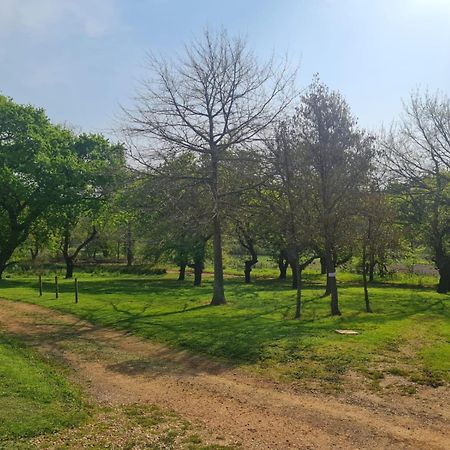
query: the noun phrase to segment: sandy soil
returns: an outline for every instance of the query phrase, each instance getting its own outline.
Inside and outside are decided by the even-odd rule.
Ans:
[[[425,388],[414,396],[374,394],[358,386],[359,378],[355,376],[352,387],[346,394],[330,395],[314,392],[251,375],[241,369],[214,362],[113,330],[95,326],[72,316],[30,304],[0,300],[0,328],[25,340],[49,358],[56,359],[69,367],[72,378],[82,385],[95,401],[102,405],[121,405],[135,403],[147,403],[174,410],[183,417],[199,425],[213,436],[219,436],[223,443],[240,445],[248,449],[450,449],[450,396],[447,388]]]

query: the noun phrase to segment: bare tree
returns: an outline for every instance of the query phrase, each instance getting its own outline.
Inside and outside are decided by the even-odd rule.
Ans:
[[[228,193],[221,177],[222,164],[230,157],[238,161],[241,149],[259,138],[260,133],[276,119],[292,101],[292,86],[294,75],[288,74],[286,64],[277,67],[272,60],[263,65],[259,64],[242,39],[229,37],[225,31],[216,34],[205,31],[202,40],[198,40],[185,47],[183,56],[170,61],[160,57],[152,57],[150,61],[151,77],[143,83],[136,100],[136,108],[126,111],[129,123],[127,129],[129,136],[148,141],[146,147],[152,150],[134,153],[134,157],[139,161],[154,168],[167,157],[182,153],[194,154],[207,168],[204,182],[208,184],[213,200],[212,215],[214,263],[214,292],[211,305],[226,304],[224,289],[222,251],[222,229],[223,199]]]
[[[407,199],[411,211],[410,222],[415,222],[416,233],[421,235],[433,254],[433,258],[440,275],[438,292],[445,293],[450,291],[450,196],[449,192],[450,180],[450,98],[439,93],[433,94],[416,92],[412,94],[408,102],[404,104],[404,114],[400,121],[394,124],[389,132],[385,134],[381,142],[382,156],[384,164],[391,176],[391,183],[396,185],[397,190],[403,199]]]

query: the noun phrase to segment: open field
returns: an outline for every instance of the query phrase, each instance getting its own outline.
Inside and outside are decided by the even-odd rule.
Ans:
[[[240,279],[229,279],[227,283],[228,305],[216,308],[208,307],[212,283],[207,278],[202,288],[193,288],[188,281],[181,283],[176,280],[174,274],[146,277],[84,275],[80,280],[80,302],[75,305],[73,295],[73,281],[60,281],[60,298],[56,301],[50,279],[44,283],[44,296],[40,298],[37,292],[37,280],[33,278],[15,278],[1,281],[1,297],[27,301],[74,314],[93,323],[126,331],[158,342],[221,359],[232,365],[244,366],[252,371],[263,373],[274,378],[326,389],[340,389],[347,375],[354,372],[363,375],[371,389],[382,387],[384,378],[393,375],[398,382],[394,387],[412,394],[418,385],[438,386],[450,381],[450,312],[449,297],[435,293],[431,285],[427,285],[432,279],[404,278],[384,284],[376,284],[369,289],[374,313],[364,313],[362,292],[357,275],[343,274],[340,288],[342,317],[329,317],[328,299],[321,298],[324,282],[320,275],[309,273],[306,277],[304,313],[300,321],[292,320],[294,309],[294,293],[289,287],[289,282],[258,280],[254,285],[244,285]],[[342,336],[335,333],[335,329],[352,329],[360,333],[356,336]]]
[[[77,427],[29,439],[13,440],[8,448],[47,449],[154,449],[214,450],[235,448],[262,449],[346,449],[350,448],[421,449],[447,449],[450,438],[446,425],[450,419],[448,408],[448,389],[420,386],[416,395],[404,395],[392,390],[386,396],[381,392],[367,392],[361,384],[356,391],[340,391],[331,395],[297,387],[290,383],[277,383],[234,366],[151,342],[126,333],[93,325],[74,316],[27,303],[0,300],[3,313],[0,317],[0,326],[39,351],[44,357],[63,363],[71,380],[81,387],[92,405],[90,419]]]
[[[269,279],[269,268],[249,286],[233,274],[227,278],[227,306],[208,307],[212,288],[210,275],[206,275],[202,288],[193,288],[190,274],[185,282],[178,282],[173,271],[165,275],[79,274],[79,304],[74,303],[74,281],[60,279],[59,299],[55,298],[53,278],[44,275],[44,295],[39,298],[37,276],[11,277],[0,281],[0,297],[12,300],[1,300],[0,329],[3,333],[0,348],[2,382],[0,447],[7,449],[83,449],[87,448],[212,450],[239,448],[343,448],[445,448],[450,438],[445,432],[450,376],[450,296],[434,293],[434,277],[400,275],[386,283],[375,283],[369,288],[374,314],[365,313],[359,276],[348,273],[340,273],[341,317],[330,317],[328,298],[322,298],[324,278],[311,270],[305,277],[303,317],[300,321],[293,320],[295,295],[288,282]],[[338,335],[335,329],[352,329],[358,335]]]

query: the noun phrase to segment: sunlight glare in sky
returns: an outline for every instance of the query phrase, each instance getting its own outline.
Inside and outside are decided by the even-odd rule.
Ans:
[[[113,127],[121,105],[127,105],[134,94],[137,81],[142,79],[145,56],[149,51],[171,55],[181,50],[186,42],[201,33],[206,25],[214,29],[224,27],[233,35],[239,34],[248,37],[250,47],[264,60],[274,52],[279,55],[288,54],[292,63],[300,65],[299,88],[305,87],[316,72],[330,87],[341,91],[364,126],[374,129],[393,120],[401,111],[401,100],[418,87],[450,92],[450,0],[245,0],[229,0],[225,3],[208,0],[141,0],[133,2],[116,0],[0,0],[0,91],[18,101],[44,107],[52,119],[58,122],[68,122],[85,130],[108,132]]]

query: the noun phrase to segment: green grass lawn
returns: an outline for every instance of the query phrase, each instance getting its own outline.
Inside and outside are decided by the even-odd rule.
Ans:
[[[212,289],[211,279],[206,278],[203,287],[193,288],[189,280],[183,283],[176,281],[175,273],[162,276],[102,276],[83,274],[80,279],[80,302],[74,304],[73,281],[60,280],[60,299],[54,299],[52,280],[49,276],[45,281],[43,298],[38,297],[36,278],[14,277],[0,282],[0,296],[11,299],[27,301],[74,314],[95,323],[128,331],[146,338],[227,360],[230,364],[241,365],[281,378],[303,382],[318,380],[326,385],[338,386],[343,375],[350,369],[358,371],[373,379],[378,379],[389,373],[402,376],[409,381],[435,386],[450,381],[450,296],[436,294],[431,284],[436,281],[431,278],[402,277],[389,283],[371,285],[370,292],[374,314],[364,313],[363,293],[359,276],[352,274],[340,274],[340,291],[341,317],[329,317],[329,298],[322,298],[324,277],[312,272],[306,274],[303,317],[300,321],[293,320],[295,295],[288,282],[260,279],[252,285],[246,285],[239,279],[228,279],[226,285],[228,305],[217,307],[208,307]],[[355,336],[336,335],[335,329],[353,329],[360,333]]]
[[[82,402],[78,391],[72,387],[58,371],[34,352],[26,348],[16,340],[0,333],[0,448],[18,448],[20,439],[41,434],[47,432],[53,432],[68,426],[79,424],[86,416]]]
[[[231,450],[232,447],[217,444],[209,445],[197,433],[197,428],[171,411],[163,410],[153,405],[130,404],[111,408],[91,405],[88,410],[82,400],[78,389],[71,386],[62,374],[61,369],[46,361],[31,349],[27,348],[16,339],[0,333],[0,449],[9,450],[30,450],[53,449],[116,448],[117,443],[122,443],[121,448],[185,448],[189,450]]]

